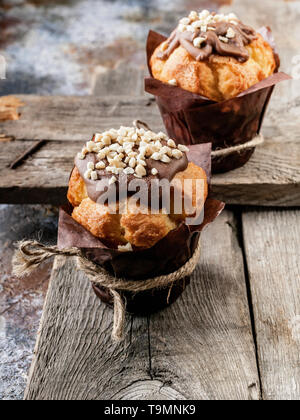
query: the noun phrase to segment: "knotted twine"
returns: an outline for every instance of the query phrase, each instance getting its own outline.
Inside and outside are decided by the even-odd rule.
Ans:
[[[264,143],[264,138],[262,134],[259,134],[251,140],[243,144],[240,144],[235,146],[219,149],[211,152],[212,159],[213,158],[220,158],[228,156],[234,153],[239,153],[243,151],[251,149]]]
[[[161,288],[170,287],[170,293],[174,283],[191,275],[195,269],[199,260],[201,248],[200,239],[197,248],[189,261],[175,272],[169,274],[143,280],[134,280],[123,278],[118,278],[112,275],[102,267],[85,258],[81,250],[77,248],[60,249],[56,246],[49,246],[43,245],[35,241],[22,241],[18,243],[18,248],[12,260],[13,274],[20,278],[29,275],[44,262],[53,256],[76,257],[79,270],[83,271],[91,282],[102,286],[108,289],[113,297],[114,303],[114,314],[112,334],[113,341],[122,341],[124,334],[124,330],[126,306],[119,292],[126,291],[136,293]]]

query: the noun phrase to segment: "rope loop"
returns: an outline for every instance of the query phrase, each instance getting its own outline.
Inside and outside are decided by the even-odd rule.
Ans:
[[[80,250],[76,248],[60,249],[56,246],[49,246],[43,245],[35,241],[23,241],[19,243],[12,262],[13,268],[13,274],[18,277],[29,276],[37,267],[50,258],[54,256],[77,257],[77,263],[79,270],[83,271],[91,282],[102,286],[108,288],[114,299],[114,319],[112,333],[113,340],[117,341],[121,341],[123,337],[126,310],[126,306],[121,296],[120,292],[129,291],[127,292],[137,293],[155,289],[170,287],[169,296],[175,282],[182,280],[191,275],[195,269],[199,260],[201,249],[200,238],[197,247],[191,258],[180,268],[172,273],[142,280],[136,280],[121,278],[116,278],[102,267],[85,258]]]

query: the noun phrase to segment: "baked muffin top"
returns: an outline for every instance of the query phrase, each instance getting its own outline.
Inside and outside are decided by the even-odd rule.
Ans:
[[[154,78],[163,82],[200,95],[216,102],[231,99],[273,74],[278,68],[278,61],[270,44],[265,40],[261,34],[243,23],[233,13],[226,15],[214,14],[205,10],[199,14],[192,11],[188,17],[182,18],[178,26],[168,39],[160,44],[153,53],[149,63]]]
[[[114,190],[123,182],[129,185],[134,179],[143,179],[148,186],[153,179],[166,179],[171,182],[176,174],[186,169],[188,165],[187,153],[189,150],[185,145],[178,145],[164,133],[155,133],[148,129],[133,127],[126,127],[122,126],[119,130],[112,129],[102,133],[98,133],[94,135],[92,141],[88,142],[75,159],[75,164],[82,178],[84,179],[89,197],[96,203],[102,194],[109,192],[110,189]]]
[[[257,38],[256,31],[250,27],[243,24],[233,12],[227,15],[212,13],[204,9],[199,15],[197,12],[191,12],[189,16],[181,19],[179,24],[169,39],[167,44],[164,45],[164,51],[158,52],[158,57],[164,60],[168,58],[176,48],[180,45],[184,48],[198,61],[203,61],[213,54],[234,57],[241,62],[246,62],[249,58],[249,52],[245,47]]]

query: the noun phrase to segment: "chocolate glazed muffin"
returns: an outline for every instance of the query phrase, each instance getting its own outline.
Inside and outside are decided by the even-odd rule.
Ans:
[[[210,154],[210,145],[200,145],[192,152],[184,145],[177,145],[163,133],[154,133],[148,129],[132,127],[122,127],[118,130],[111,130],[94,136],[76,157],[75,166],[70,177],[68,194],[69,208],[61,209],[59,229],[59,248],[74,247],[81,249],[86,257],[117,277],[139,281],[174,272],[184,265],[192,256],[198,244],[201,230],[222,211],[224,204],[214,200],[207,200]],[[182,293],[190,279],[182,279],[169,288],[160,290],[155,289],[134,295],[128,292],[122,294],[127,303],[127,311],[137,313],[154,311],[172,303]],[[169,209],[163,207],[163,192],[159,188],[157,204],[149,193],[152,182],[166,179],[169,183],[170,201]],[[105,303],[112,304],[113,300],[109,290],[94,284],[94,291]],[[146,189],[141,194],[142,199],[136,201],[130,186],[133,181],[142,181]],[[186,220],[205,208],[205,219],[194,226],[186,226]],[[192,205],[191,209],[183,205],[180,214],[175,210],[176,206],[175,199],[184,201],[187,195]],[[192,181],[192,188],[185,192],[184,179]],[[196,187],[197,181],[201,181],[202,188],[200,195]],[[125,185],[126,198],[121,194]],[[197,165],[198,161],[204,168]]]
[[[179,24],[168,39],[150,30],[147,46],[148,65],[151,77],[145,79],[145,89],[156,97],[168,134],[177,142],[192,144],[211,142],[214,152],[248,143],[258,136],[269,101],[276,83],[289,78],[288,76],[278,72],[280,61],[274,49],[274,41],[268,27],[257,31],[241,22],[233,13],[226,15],[211,13],[205,10],[200,13],[191,12],[189,16],[181,19]],[[225,172],[239,167],[245,164],[254,152],[254,148],[250,147],[220,157],[220,153],[213,153],[212,172]]]
[[[169,39],[158,46],[151,58],[150,64],[154,77],[163,82],[175,85],[191,92],[196,93],[214,101],[219,102],[235,97],[260,81],[272,75],[277,67],[276,57],[273,52],[272,47],[252,28],[243,24],[234,14],[224,15],[210,14],[207,10],[199,14],[192,12],[189,17],[181,19],[179,25],[172,34]]]

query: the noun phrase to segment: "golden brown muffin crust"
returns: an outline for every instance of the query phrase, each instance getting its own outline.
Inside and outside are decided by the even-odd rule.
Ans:
[[[72,216],[75,220],[93,235],[101,240],[110,247],[117,248],[128,243],[138,248],[149,248],[153,246],[162,239],[180,223],[184,220],[187,215],[183,212],[181,215],[165,214],[162,211],[158,214],[150,214],[150,209],[146,215],[144,209],[140,207],[131,199],[128,200],[125,214],[111,214],[109,210],[108,206],[95,203],[91,199],[86,197],[86,190],[83,180],[75,167],[70,179],[68,197],[74,208]],[[178,173],[174,179],[181,181],[185,179],[195,180],[200,179],[204,179],[204,198],[202,206],[206,199],[208,192],[207,178],[204,170],[193,163],[189,163],[188,167],[185,171]],[[192,198],[193,206],[198,204],[195,197],[196,189],[193,185],[193,196]]]
[[[255,84],[268,77],[273,74],[276,68],[276,60],[271,46],[258,34],[257,39],[253,41],[246,47],[250,56],[249,60],[243,63],[232,57],[216,55],[216,54],[211,55],[208,60],[198,62],[181,46],[175,49],[168,59],[164,61],[157,56],[159,52],[164,49],[165,42],[158,47],[153,54],[150,63],[153,75],[153,77],[162,82],[168,83],[172,80],[176,80],[177,86],[190,92],[198,94],[218,102],[235,97]]]

